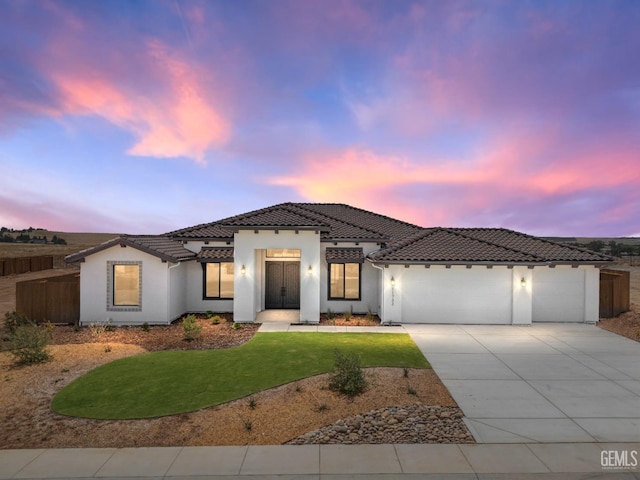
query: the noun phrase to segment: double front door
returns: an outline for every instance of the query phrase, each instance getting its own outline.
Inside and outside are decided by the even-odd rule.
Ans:
[[[266,309],[300,309],[300,262],[290,262],[266,261],[266,282],[265,305]]]

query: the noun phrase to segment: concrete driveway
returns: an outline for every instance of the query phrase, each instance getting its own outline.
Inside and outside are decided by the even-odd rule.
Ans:
[[[575,442],[640,442],[640,344],[592,325],[578,324],[535,324],[531,326],[432,325],[404,325],[465,414],[467,425],[479,443]]]

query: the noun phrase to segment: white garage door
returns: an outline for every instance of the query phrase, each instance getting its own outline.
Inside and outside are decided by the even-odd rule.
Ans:
[[[512,271],[506,268],[494,268],[476,267],[469,269],[462,267],[453,267],[449,269],[436,267],[426,268],[414,266],[402,272],[402,322],[407,323],[449,323],[472,324],[510,324],[512,316]]]
[[[584,322],[585,295],[584,272],[578,269],[558,267],[554,268],[533,268],[533,322]]]

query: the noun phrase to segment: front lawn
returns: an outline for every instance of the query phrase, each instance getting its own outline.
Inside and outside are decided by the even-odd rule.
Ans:
[[[60,391],[52,401],[53,411],[66,415],[100,419],[123,419],[146,418],[184,413],[223,403],[302,378],[332,371],[335,349],[359,354],[364,367],[388,366],[395,367],[429,368],[429,364],[409,336],[401,334],[354,333],[260,333],[247,343],[238,347],[222,350],[156,352],[118,360],[92,370]]]

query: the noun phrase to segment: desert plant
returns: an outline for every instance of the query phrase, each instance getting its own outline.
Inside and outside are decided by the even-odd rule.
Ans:
[[[369,308],[366,314],[366,317],[365,317],[367,321],[373,321],[374,316],[370,308]]]
[[[113,331],[113,327],[111,324],[110,320],[104,322],[98,322],[90,323],[88,326],[92,337],[97,340],[107,331]]]
[[[409,376],[409,371],[410,371],[408,367],[403,367],[403,376],[404,378],[408,378]]]
[[[364,371],[361,366],[360,357],[354,353],[350,354],[346,354],[336,349],[334,356],[334,371],[330,379],[329,386],[330,389],[352,398],[364,392],[367,387],[367,381],[365,377]]]
[[[329,408],[328,404],[324,403],[322,403],[318,405],[316,409],[317,412],[323,412],[329,410]]]
[[[19,364],[33,364],[48,361],[51,357],[46,348],[50,340],[50,333],[45,329],[43,329],[32,323],[18,326],[11,335],[11,351]]]
[[[234,322],[232,326],[232,327],[234,330],[238,330],[242,328],[242,324],[237,322]]]
[[[150,327],[148,323],[149,322],[144,322],[141,327],[144,332],[148,332],[150,331]]]
[[[331,311],[331,309],[327,309],[327,319],[331,321],[334,320],[335,315],[334,312]]]
[[[252,410],[256,408],[257,406],[257,402],[255,398],[256,397],[251,396],[248,400],[248,405]]]
[[[183,336],[184,340],[188,341],[192,341],[198,339],[201,335],[202,325],[199,323],[194,315],[189,315],[182,321]]]
[[[407,393],[411,395],[417,395],[417,391],[411,386],[408,386],[407,389]]]
[[[247,431],[251,431],[252,429],[252,424],[251,420],[245,420],[244,422],[244,426]]]
[[[301,385],[297,384],[296,384],[295,388],[295,392],[300,393],[304,390],[303,389]]]
[[[26,316],[14,310],[10,312],[5,313],[4,320],[4,325],[8,328],[10,333],[14,333],[19,326],[27,325],[32,323]]]
[[[105,353],[110,353],[112,351],[112,347],[108,344],[106,344],[104,348]]]
[[[352,314],[351,310],[346,310],[343,315],[345,322],[349,322],[351,318]]]
[[[221,319],[219,315],[215,315],[211,317],[211,323],[215,325],[216,325],[220,323]]]
[[[213,311],[209,310],[206,313],[206,317],[207,319],[211,319],[214,315]]]

